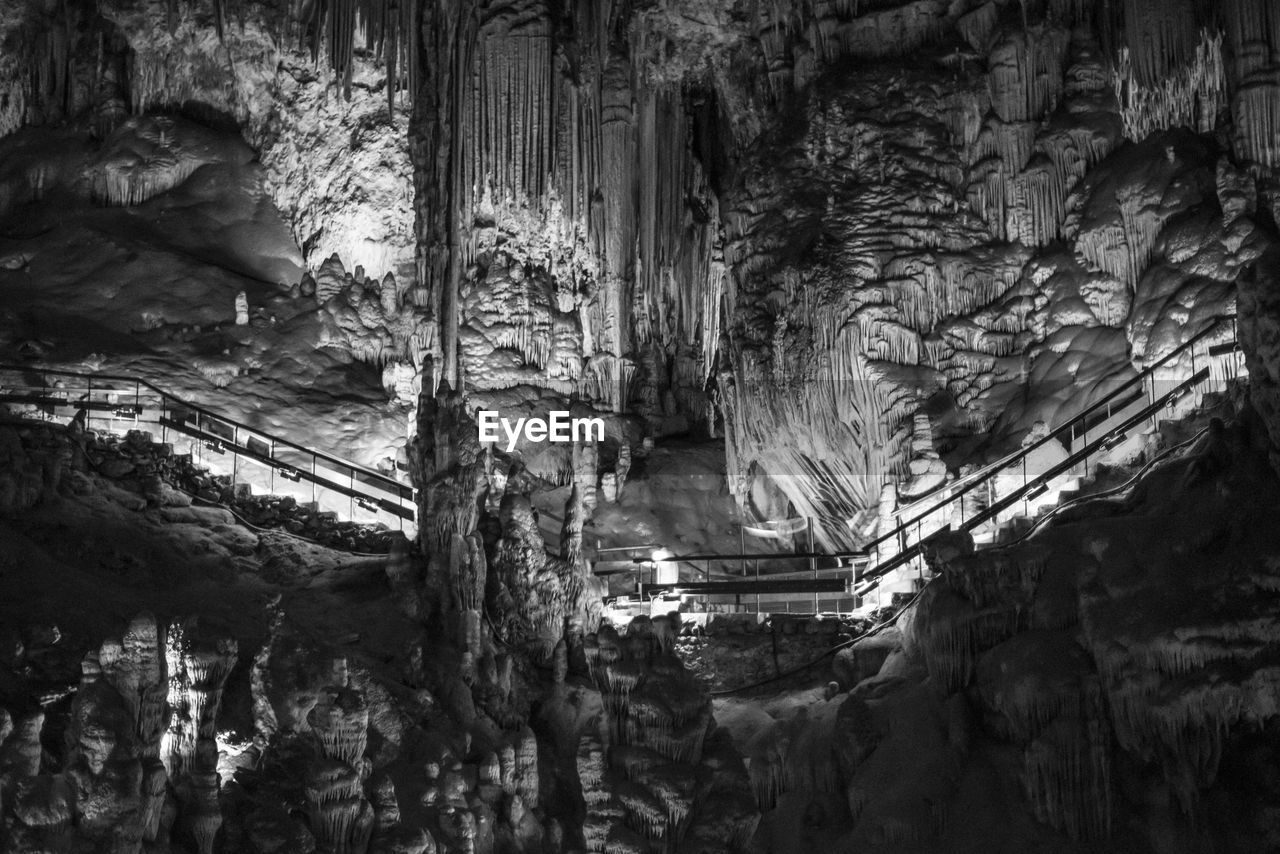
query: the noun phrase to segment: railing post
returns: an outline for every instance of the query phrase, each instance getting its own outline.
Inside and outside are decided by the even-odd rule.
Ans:
[[[1023,486],[1022,487],[1022,499],[1024,506],[1023,517],[1029,516],[1029,504],[1027,499],[1026,490],[1028,481],[1027,474],[1027,459],[1025,455],[1021,459]]]
[[[86,376],[87,382],[87,389],[85,410],[86,414],[85,424],[87,429],[91,429],[93,414],[93,392],[92,375]]]
[[[921,523],[917,521],[917,550],[916,561],[918,575],[918,579],[922,584],[924,577],[923,573],[925,564],[923,556],[924,552],[923,547],[923,537]]]
[[[1148,406],[1154,405],[1158,395],[1156,387],[1156,374],[1153,368],[1148,378],[1150,389],[1148,400]],[[1157,412],[1153,410],[1151,416],[1151,427],[1153,431],[1158,428],[1158,416]]]
[[[1082,440],[1082,445],[1088,447],[1088,425],[1086,420],[1081,427],[1083,427]],[[1111,405],[1108,403],[1106,411],[1106,418],[1104,424],[1110,421],[1111,413]],[[1084,462],[1084,476],[1087,480],[1088,474],[1088,455],[1086,455]]]
[[[702,560],[703,568],[702,570],[704,583],[709,582],[709,560]],[[708,590],[703,593],[704,609],[709,611],[711,605],[710,600],[711,593]],[[679,571],[677,567],[677,579]]]

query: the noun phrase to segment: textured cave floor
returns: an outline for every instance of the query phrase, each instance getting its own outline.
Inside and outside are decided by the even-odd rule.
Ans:
[[[238,139],[207,132],[236,156],[202,165],[177,186],[134,206],[106,206],[89,200],[84,185],[91,148],[75,131],[24,131],[6,139],[0,152],[0,180],[25,168],[43,168],[73,176],[47,179],[52,185],[38,199],[17,204],[0,217],[0,360],[140,376],[171,392],[264,430],[371,465],[393,455],[405,436],[406,410],[388,401],[379,370],[340,351],[322,348],[316,300],[289,296],[289,287],[302,277],[301,255],[283,221],[263,192],[259,165],[247,160]],[[235,298],[243,290],[250,304],[250,324],[235,326]]]

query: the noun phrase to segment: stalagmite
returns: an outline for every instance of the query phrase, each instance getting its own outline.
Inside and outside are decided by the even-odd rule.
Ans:
[[[570,567],[577,571],[582,571],[581,563],[583,558],[582,549],[583,527],[585,523],[585,513],[579,487],[576,483],[570,488],[570,493],[565,505],[564,520],[561,532],[561,556]]]
[[[574,489],[578,495],[587,518],[594,512],[597,503],[596,490],[598,478],[598,449],[594,441],[574,442],[572,449],[572,457]]]
[[[453,590],[458,609],[462,611],[477,611],[482,607],[487,573],[486,559],[483,545],[476,535],[466,536],[453,532],[450,543],[450,572],[453,583]]]
[[[5,739],[0,744],[0,754],[6,771],[16,776],[31,777],[40,773],[42,750],[40,738],[45,721],[45,713],[37,711],[29,714],[13,723],[6,711],[5,718],[11,728]]]
[[[218,779],[216,773],[192,774],[191,781],[191,794],[188,804],[191,814],[188,818],[192,833],[196,841],[199,854],[213,854],[218,833],[223,821],[218,799]]]
[[[139,820],[142,828],[142,840],[154,843],[160,830],[167,791],[168,775],[162,763],[157,759],[151,759],[144,763],[143,774],[143,784],[141,788],[141,804]]]
[[[305,785],[307,805],[312,830],[318,842],[329,847],[337,854],[357,854],[365,850],[373,828],[374,818],[372,807],[363,797],[358,773],[343,761],[332,759],[316,759],[308,769]]]

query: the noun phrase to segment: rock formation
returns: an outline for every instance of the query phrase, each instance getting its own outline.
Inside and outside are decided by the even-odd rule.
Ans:
[[[987,848],[1177,850],[1175,840],[1263,851],[1280,839],[1266,810],[1277,788],[1249,757],[1275,755],[1273,480],[1257,462],[1280,446],[1280,249],[1280,16],[1271,0],[776,0],[772,2],[529,0],[280,3],[275,0],[13,0],[0,9],[0,291],[0,405],[23,419],[0,434],[0,585],[70,614],[59,631],[1,601],[0,847],[20,851],[500,854],[981,848],[962,818],[1008,816]],[[762,697],[707,691],[679,610],[605,608],[631,576],[592,571],[610,546],[636,547],[687,581],[695,541],[723,552],[752,520],[806,519],[818,550],[856,550],[965,475],[1048,432],[1236,310],[1205,345],[1246,350],[1250,404],[1203,428],[1202,444],[1123,493],[1076,509],[1032,538],[982,550],[956,533],[932,542],[930,561],[888,578],[876,604],[911,602],[892,628],[841,622],[815,665],[778,648],[786,620],[739,633],[771,643]],[[160,377],[181,363],[193,400],[233,402],[245,421],[331,438],[413,481],[420,525],[409,537],[327,517],[298,497],[255,495],[130,426],[126,391],[74,390],[84,415],[66,429],[37,424],[71,388],[50,384],[42,365],[109,374],[113,358]],[[477,434],[478,409],[521,418],[560,412],[602,419],[604,438],[494,445]],[[921,537],[1010,494],[1027,476],[1010,470],[918,530]],[[1151,393],[1204,367],[1189,354],[1151,377]],[[1047,442],[1028,465],[1059,466],[1070,450]],[[748,566],[719,562],[703,578],[743,581]],[[1158,447],[1159,412],[1135,446]]]

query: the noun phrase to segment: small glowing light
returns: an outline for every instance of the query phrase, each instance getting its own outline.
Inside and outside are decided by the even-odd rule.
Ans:
[[[653,579],[655,584],[673,584],[679,582],[679,568],[678,563],[670,559],[675,556],[673,552],[664,548],[652,551],[651,556],[653,563]]]

